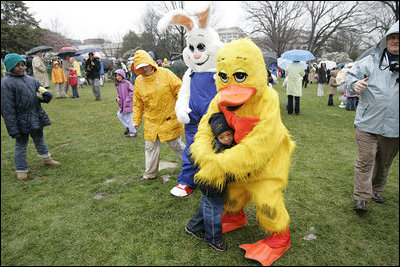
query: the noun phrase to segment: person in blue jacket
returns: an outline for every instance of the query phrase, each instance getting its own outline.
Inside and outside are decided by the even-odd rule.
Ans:
[[[347,71],[345,84],[349,94],[359,94],[359,100],[354,121],[356,142],[358,149],[354,172],[354,210],[359,213],[367,212],[367,201],[371,200],[378,203],[383,203],[384,199],[382,195],[390,167],[399,150],[399,20],[389,30],[372,53],[359,61],[352,68]]]
[[[33,77],[26,75],[26,61],[18,54],[13,53],[5,55],[4,63],[6,67],[6,75],[1,84],[1,115],[3,116],[5,125],[10,136],[15,139],[15,146],[14,161],[16,169],[17,179],[23,181],[28,180],[28,167],[26,150],[29,142],[29,135],[33,140],[34,144],[40,158],[42,158],[45,165],[52,166],[58,166],[60,163],[52,159],[45,141],[43,133],[43,128],[52,124],[49,117],[41,106],[40,99],[38,95],[39,89],[43,89],[38,80]]]

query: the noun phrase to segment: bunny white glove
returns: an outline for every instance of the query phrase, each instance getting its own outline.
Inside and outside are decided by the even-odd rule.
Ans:
[[[188,124],[190,121],[189,112],[190,114],[191,110],[189,107],[183,107],[177,110],[176,109],[176,113],[178,121],[184,124]]]

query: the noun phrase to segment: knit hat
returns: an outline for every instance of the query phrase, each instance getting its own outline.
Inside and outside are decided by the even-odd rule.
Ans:
[[[212,131],[215,137],[226,131],[230,130],[234,131],[232,129],[228,124],[223,113],[221,112],[212,114],[209,119],[209,123]]]
[[[6,71],[9,72],[20,62],[23,61],[27,66],[27,63],[25,59],[20,56],[21,55],[14,53],[10,53],[12,54],[7,54],[4,59],[4,63],[6,67]]]

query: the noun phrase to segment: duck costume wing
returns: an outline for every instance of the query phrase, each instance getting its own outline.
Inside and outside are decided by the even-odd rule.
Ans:
[[[290,159],[295,147],[288,131],[281,121],[278,95],[276,91],[268,86],[268,76],[261,50],[248,38],[229,42],[219,50],[216,60],[217,74],[216,86],[218,93],[211,102],[208,110],[201,120],[193,143],[190,147],[194,161],[199,166],[199,170],[195,176],[197,182],[223,188],[228,175],[230,179],[227,188],[227,197],[224,202],[223,227],[224,233],[245,225],[247,220],[243,210],[251,200],[257,207],[257,218],[262,228],[271,235],[260,241],[253,244],[240,245],[246,252],[245,257],[257,260],[264,265],[270,265],[284,253],[290,246],[290,235],[288,227],[290,218],[285,206],[282,191],[286,188],[290,165]],[[211,115],[221,110],[224,114],[228,123],[235,132],[235,140],[238,145],[217,154],[213,150],[212,141],[214,137],[208,122]]]

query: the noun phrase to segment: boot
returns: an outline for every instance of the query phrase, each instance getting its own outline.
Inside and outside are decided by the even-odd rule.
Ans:
[[[46,158],[43,159],[44,165],[51,166],[57,166],[61,165],[61,163],[54,160],[50,157]]]
[[[28,172],[19,172],[15,173],[17,174],[17,179],[21,181],[26,181],[28,180],[27,173]]]

